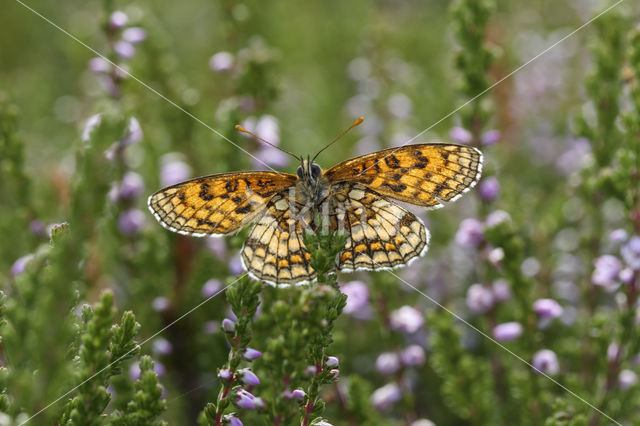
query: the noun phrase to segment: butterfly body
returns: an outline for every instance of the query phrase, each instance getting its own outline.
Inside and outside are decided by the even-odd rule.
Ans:
[[[261,171],[218,174],[195,179],[165,188],[149,197],[149,208],[162,225],[175,232],[195,236],[218,236],[231,233],[255,221],[242,249],[241,256],[244,267],[253,278],[278,286],[306,284],[316,279],[316,273],[310,265],[310,254],[304,245],[302,234],[309,229],[314,230],[314,219],[320,215],[321,223],[334,230],[347,232],[348,238],[344,250],[336,257],[336,269],[344,272],[388,269],[407,265],[426,252],[429,241],[429,233],[419,218],[390,199],[394,199],[430,208],[436,208],[456,199],[476,184],[482,170],[482,154],[476,148],[450,144],[417,144],[377,152],[348,160],[324,171],[309,158],[302,160],[296,175]]]

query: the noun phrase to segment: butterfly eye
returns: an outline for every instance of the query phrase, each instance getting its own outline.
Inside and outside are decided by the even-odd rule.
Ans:
[[[303,170],[302,166],[299,166],[297,169],[297,174],[300,179],[304,178],[303,177]]]
[[[311,167],[311,172],[312,178],[316,179],[317,178],[320,176],[321,172],[321,170],[319,166],[315,164],[312,164]]]

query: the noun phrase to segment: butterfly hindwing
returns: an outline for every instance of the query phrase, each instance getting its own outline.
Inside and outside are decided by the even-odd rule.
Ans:
[[[297,178],[293,175],[262,171],[219,174],[197,178],[162,189],[149,197],[148,204],[151,211],[162,225],[172,231],[193,236],[219,235],[231,233],[253,221],[258,214],[263,211],[268,202],[274,195],[295,184]]]
[[[379,194],[417,205],[433,208],[441,207],[443,202],[453,201],[474,186],[480,178],[482,166],[482,153],[474,147],[450,144],[417,144],[384,150],[347,160],[327,170],[324,175],[332,182],[346,181],[359,183],[373,189]]]

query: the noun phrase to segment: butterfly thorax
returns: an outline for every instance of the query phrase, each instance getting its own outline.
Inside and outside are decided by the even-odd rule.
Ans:
[[[324,176],[321,167],[307,159],[303,159],[301,166],[299,166],[297,171],[298,179],[295,189],[296,189],[295,197],[297,202],[314,209],[317,205],[327,197],[330,185],[329,180]]]

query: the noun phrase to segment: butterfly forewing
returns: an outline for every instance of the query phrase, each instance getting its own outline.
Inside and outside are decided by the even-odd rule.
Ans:
[[[410,203],[431,208],[441,207],[442,202],[453,201],[476,184],[480,177],[482,166],[482,153],[473,147],[449,144],[417,144],[384,150],[347,160],[327,170],[324,175],[332,182],[346,181],[359,183],[373,189],[379,194]]]
[[[276,194],[294,185],[297,179],[294,175],[270,172],[254,171],[213,175],[198,178],[162,189],[149,197],[148,204],[151,211],[163,226],[175,232],[194,236],[219,235],[231,233],[245,226],[256,218],[266,207],[268,201]]]

